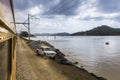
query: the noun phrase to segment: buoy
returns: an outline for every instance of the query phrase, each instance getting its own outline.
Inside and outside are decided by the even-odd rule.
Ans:
[[[109,45],[109,42],[104,43],[107,45]]]

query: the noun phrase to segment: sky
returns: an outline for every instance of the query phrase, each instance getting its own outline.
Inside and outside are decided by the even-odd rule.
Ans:
[[[31,33],[53,33],[66,32],[71,33],[88,30],[102,25],[106,25],[110,26],[114,28],[120,28],[120,0],[13,0],[14,4],[15,14],[16,22],[24,22],[27,18],[29,13],[31,16],[30,15],[30,20],[31,26],[30,24]],[[28,30],[22,25],[17,25],[17,28],[18,32],[25,30]]]

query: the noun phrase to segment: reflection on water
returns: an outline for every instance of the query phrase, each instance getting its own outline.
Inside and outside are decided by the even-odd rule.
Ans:
[[[103,76],[109,79],[110,80],[119,80],[120,78],[119,73],[120,75],[120,37],[118,36],[87,36],[75,36],[69,37],[71,36],[61,37],[56,37],[55,41],[54,38],[55,37],[41,37],[39,36],[34,39],[41,40],[45,40],[49,42],[55,46],[57,48],[58,48],[67,55],[70,55],[69,59],[73,59],[79,61],[79,66],[83,65],[83,66],[91,72],[96,73],[98,75]],[[104,44],[107,42],[109,42],[109,45]]]

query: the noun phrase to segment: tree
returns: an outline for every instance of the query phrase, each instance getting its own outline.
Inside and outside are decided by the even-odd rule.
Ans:
[[[28,37],[28,32],[26,31],[22,31],[20,34],[21,37]]]

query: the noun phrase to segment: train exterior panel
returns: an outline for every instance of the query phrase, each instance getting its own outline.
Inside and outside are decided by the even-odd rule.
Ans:
[[[0,0],[0,80],[15,80],[15,79],[16,65],[15,67],[16,63],[16,32],[15,21],[14,12],[12,0]]]

